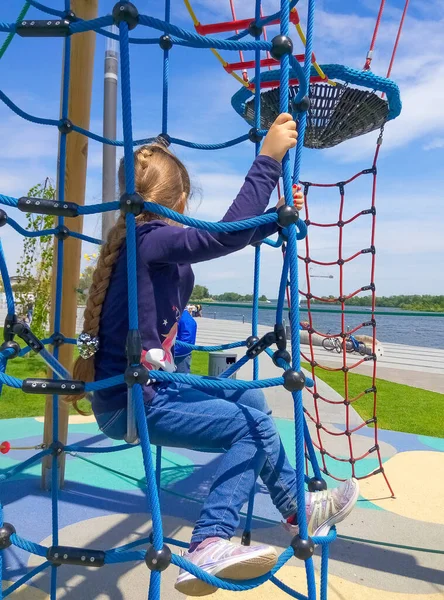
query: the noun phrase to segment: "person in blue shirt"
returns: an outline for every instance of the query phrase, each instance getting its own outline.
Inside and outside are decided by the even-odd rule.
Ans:
[[[197,326],[195,319],[190,315],[189,311],[185,309],[178,324],[178,329],[176,341],[183,342],[190,344],[195,344],[196,340]],[[189,374],[191,366],[191,351],[176,344],[174,355],[177,372],[180,373]]]

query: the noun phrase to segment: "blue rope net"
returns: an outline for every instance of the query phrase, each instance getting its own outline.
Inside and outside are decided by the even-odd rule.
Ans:
[[[47,559],[0,594],[0,599],[8,596],[32,577],[46,569],[51,569],[50,599],[56,600],[58,566],[65,563],[100,567],[109,564],[144,560],[151,572],[148,600],[159,600],[161,570],[170,563],[183,568],[214,587],[234,591],[249,590],[269,580],[295,598],[315,600],[316,592],[312,554],[304,561],[307,578],[307,595],[296,592],[277,579],[276,574],[296,552],[291,545],[281,554],[275,567],[267,574],[254,580],[230,581],[210,575],[178,554],[172,553],[166,543],[184,548],[184,543],[164,537],[158,491],[161,452],[158,447],[155,467],[153,463],[143,401],[142,386],[136,382],[132,387],[132,400],[145,470],[147,510],[152,514],[153,527],[151,540],[140,540],[137,545],[147,544],[147,548],[137,550],[134,543],[105,551],[60,547],[58,537],[58,459],[62,452],[114,452],[131,448],[131,444],[95,449],[80,445],[63,446],[59,440],[58,395],[109,388],[124,383],[124,375],[86,384],[72,380],[58,360],[60,343],[77,343],[58,332],[43,341],[37,340],[30,330],[16,320],[12,289],[0,241],[0,268],[8,304],[8,315],[5,325],[5,342],[0,348],[0,384],[30,392],[54,393],[52,445],[21,464],[2,474],[2,481],[14,476],[46,456],[52,455],[52,546],[48,548],[19,536],[12,525],[4,523],[1,511],[0,562],[5,549],[12,545]],[[59,128],[61,132],[59,154],[58,181],[65,181],[66,155],[66,137],[71,130],[103,143],[123,146],[126,194],[135,193],[133,146],[153,141],[156,136],[134,141],[132,128],[129,45],[159,43],[159,38],[130,38],[128,21],[120,20],[118,37],[103,28],[113,23],[113,17],[106,16],[88,21],[77,20],[63,21],[65,11],[47,7],[35,0],[28,3],[65,24],[64,70],[60,120],[45,119],[26,113],[0,90],[0,98],[14,113],[31,122]],[[123,141],[108,139],[81,128],[69,121],[69,95],[71,34],[90,30],[120,41]],[[151,380],[185,382],[203,390],[264,388],[284,385],[284,377],[260,379],[257,353],[251,351],[257,339],[260,259],[261,249],[257,245],[255,252],[252,340],[216,346],[196,346],[182,344],[189,349],[214,350],[250,346],[245,355],[218,378],[207,378],[151,370],[148,375]],[[54,331],[61,332],[61,307],[64,240],[69,234],[89,242],[102,243],[88,236],[68,231],[63,218],[121,209],[119,202],[81,207],[64,196],[64,185],[60,185],[58,201],[50,201],[43,207],[40,199],[18,198],[0,195],[0,204],[26,211],[41,212],[58,215],[56,228],[36,233],[27,232],[4,212],[0,211],[0,225],[8,224],[22,235],[58,235]],[[255,79],[261,81],[260,53],[271,49],[272,44],[260,37],[244,39],[250,32],[244,31],[227,39],[206,37],[170,24],[170,0],[165,0],[165,17],[163,21],[147,15],[138,15],[137,24],[151,28],[169,36],[172,44],[201,48],[217,48],[229,51],[252,50],[255,54]],[[308,540],[308,532],[305,511],[305,443],[316,479],[321,479],[321,474],[303,413],[302,394],[301,390],[292,392],[294,405],[299,539]],[[289,112],[289,80],[295,71],[300,81],[295,101],[300,102],[309,91],[315,6],[315,0],[308,0],[305,60],[303,68],[287,53],[280,58],[280,70],[272,74],[279,79],[279,112]],[[286,229],[287,247],[279,292],[276,322],[281,328],[286,285],[289,274],[292,297],[298,298],[297,239],[304,238],[308,230],[301,220]],[[183,224],[211,231],[236,231],[255,227],[277,220],[276,214],[269,214],[235,223],[211,223],[190,218],[158,205],[145,202],[145,209]],[[138,332],[136,223],[134,214],[126,211],[127,226],[129,329]],[[53,371],[54,380],[20,380],[5,373],[7,360],[37,350]],[[163,52],[162,137],[168,142],[196,149],[214,150],[245,142],[248,134],[219,144],[202,144],[171,137],[168,131],[169,49],[166,45]],[[292,186],[299,178],[307,112],[298,113],[299,136],[293,164],[288,153],[283,159],[283,183],[286,205],[293,205]],[[291,312],[291,365],[281,359],[276,362],[285,370],[300,371],[299,309],[296,301]],[[311,541],[322,546],[322,581],[320,597],[325,600],[327,596],[328,547],[337,535],[334,529],[326,536]],[[290,10],[298,2],[282,0],[280,12],[270,18],[280,17],[280,35],[289,36]],[[232,380],[228,377],[253,358],[253,381]],[[262,134],[260,93],[255,96],[252,124],[257,132]],[[0,31],[25,35],[21,25],[0,23]],[[253,513],[253,493],[247,515],[244,537],[249,538]],[[369,75],[346,72],[362,85],[369,84]],[[261,25],[261,1],[256,0],[255,21]],[[387,94],[392,91],[391,110],[397,110],[395,89],[386,87]],[[14,342],[14,333],[28,342],[22,350]],[[247,89],[233,103],[243,105],[249,94]],[[54,346],[53,356],[44,349],[49,343]],[[255,140],[255,153],[260,153],[259,137]],[[269,242],[271,246],[280,247],[283,241]],[[272,349],[265,347],[266,353],[273,357]],[[307,378],[306,385],[311,387],[314,383]]]

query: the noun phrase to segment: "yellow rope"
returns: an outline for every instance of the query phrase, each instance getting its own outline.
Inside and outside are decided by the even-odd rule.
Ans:
[[[190,0],[184,0],[184,3],[187,9],[195,27],[201,24],[200,23],[191,5]],[[319,76],[326,80],[330,85],[334,86],[337,84],[333,81],[328,79],[317,62],[313,62],[313,66]],[[210,50],[217,59],[222,65],[225,68],[228,64],[216,49],[211,48]],[[245,87],[249,87],[249,82],[244,80],[243,78],[233,71],[228,73]],[[306,39],[303,30],[298,22],[295,26],[298,34],[305,48],[306,45]],[[292,12],[296,12],[296,8],[292,8]],[[255,92],[256,86],[254,89],[254,94]]]
[[[210,48],[211,51],[214,55],[219,61],[222,65],[225,68],[228,64],[226,60],[220,55],[218,51],[212,48]],[[237,81],[241,83],[245,86],[248,87],[249,83],[244,81],[242,77],[240,77],[237,73],[233,72],[228,72],[227,70],[227,73],[233,76]]]
[[[193,9],[192,8],[190,3],[189,0],[184,0],[185,5],[193,21],[193,24],[196,26],[200,24]]]
[[[188,11],[193,22],[194,26],[201,25],[193,9],[189,0],[184,0],[185,5]],[[213,54],[222,65],[224,67],[226,67],[228,63],[224,59],[216,49],[210,48],[210,49]],[[240,83],[246,87],[248,87],[249,83],[243,80],[244,79],[234,72],[228,73]]]
[[[327,83],[333,86],[337,85],[334,81],[327,79],[326,75],[325,74],[317,62],[316,61],[312,63],[314,68],[315,69],[319,76],[326,80]],[[301,24],[296,22],[295,27],[300,38],[305,48],[306,44],[306,38],[302,29],[300,25]],[[294,12],[297,10],[293,7],[292,12]]]

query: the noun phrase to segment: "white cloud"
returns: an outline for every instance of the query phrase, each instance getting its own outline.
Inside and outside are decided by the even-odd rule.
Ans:
[[[437,149],[444,148],[444,137],[439,137],[431,140],[431,141],[424,145],[424,150],[433,150]]]

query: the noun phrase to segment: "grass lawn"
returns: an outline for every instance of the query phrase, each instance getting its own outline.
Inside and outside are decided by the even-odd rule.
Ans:
[[[387,381],[377,379],[377,413],[379,428],[442,438],[444,434],[444,395],[442,394]],[[343,396],[344,392],[344,374],[340,372],[325,371],[317,368],[317,376]],[[369,376],[351,373],[349,377],[349,396],[354,397],[372,386],[372,380]],[[369,393],[352,404],[355,409],[364,420],[371,418],[373,413],[373,394]],[[309,364],[302,364],[305,368],[309,369]]]
[[[0,400],[0,419],[5,419],[38,416],[43,416],[45,408],[45,395],[38,395],[26,394],[19,390],[3,385]],[[8,361],[6,374],[22,379],[35,377],[38,378],[43,378],[47,377],[46,365],[42,359],[35,355],[29,354],[22,358],[18,357]],[[90,411],[90,405],[88,401],[82,400],[79,404],[79,408],[84,411]],[[77,414],[73,407],[70,411],[71,414]]]
[[[444,395],[378,379],[377,383],[378,395],[378,422],[381,428],[437,437],[444,437]],[[0,419],[39,416],[44,414],[45,397],[38,395],[28,395],[19,390],[3,386],[2,394],[0,398]],[[46,377],[45,363],[37,356],[29,355],[23,358],[17,358],[8,362],[7,374],[23,379],[27,377]],[[371,377],[352,373],[349,377],[349,393],[351,397],[357,396],[360,392],[371,387]],[[343,372],[320,371],[319,374],[325,382],[343,396],[344,390]],[[194,352],[192,362],[192,373],[198,375],[206,375],[208,371],[208,354],[204,352]],[[363,419],[371,418],[373,407],[372,394],[368,394],[352,404]],[[82,401],[81,408],[88,411],[89,402]],[[307,369],[308,365],[303,364]]]

